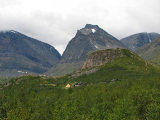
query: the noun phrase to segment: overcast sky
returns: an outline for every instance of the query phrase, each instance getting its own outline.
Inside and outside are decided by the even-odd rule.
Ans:
[[[15,30],[50,44],[56,48],[62,54],[67,44],[75,35],[78,29],[83,28],[87,23],[100,25],[99,26],[119,39],[135,33],[142,32],[156,32],[160,33],[160,0],[0,0],[0,30]]]

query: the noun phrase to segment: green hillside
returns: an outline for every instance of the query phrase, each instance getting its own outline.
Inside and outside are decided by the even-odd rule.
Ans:
[[[109,62],[101,66],[94,67],[81,70],[79,73],[87,73],[80,76],[76,73],[56,78],[52,77],[52,78],[32,76],[26,76],[13,79],[9,82],[4,84],[0,86],[0,119],[5,120],[72,120],[159,120],[160,116],[160,101],[159,103],[160,95],[160,68],[152,66],[133,53],[129,51],[124,49],[120,49],[122,55],[119,56],[113,59]],[[88,74],[91,69],[96,69],[96,72]],[[78,87],[74,86],[77,83],[84,83]],[[67,83],[71,85],[71,88],[66,88]]]

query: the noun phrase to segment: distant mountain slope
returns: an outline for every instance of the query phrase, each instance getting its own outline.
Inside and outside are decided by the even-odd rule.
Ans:
[[[134,51],[139,48],[148,43],[149,43],[154,40],[158,38],[160,38],[160,34],[156,33],[137,33],[139,34],[135,34],[122,39],[121,38],[121,42],[127,46],[129,48]]]
[[[23,74],[28,72],[31,73],[42,73],[46,71],[53,66],[58,63],[61,57],[61,56],[55,48],[47,44],[37,40],[24,35],[18,32],[11,30],[12,31],[0,32],[0,76],[15,76]]]
[[[62,56],[62,58],[59,64],[48,72],[47,74],[52,75],[61,75],[72,72],[76,70],[81,67],[81,66],[86,59],[89,53],[94,51],[99,50],[113,48],[126,48],[120,41],[108,33],[106,32],[98,26],[96,25],[87,24],[85,27],[77,31],[77,33],[75,37],[70,41],[65,50]]]
[[[150,60],[155,62],[159,64],[160,64],[160,38],[159,38],[156,40],[152,41],[152,42],[145,45],[137,50],[136,51],[137,54],[146,60]]]

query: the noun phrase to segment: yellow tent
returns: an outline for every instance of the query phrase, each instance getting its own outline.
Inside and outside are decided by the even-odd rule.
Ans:
[[[69,83],[68,85],[67,83],[66,88],[70,88],[71,87]]]

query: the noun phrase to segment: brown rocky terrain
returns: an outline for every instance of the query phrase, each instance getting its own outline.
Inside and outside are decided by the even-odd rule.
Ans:
[[[97,51],[94,52],[89,55],[87,60],[82,67],[82,69],[90,68],[93,67],[100,66],[106,63],[110,62],[116,58],[119,57],[123,57],[122,49],[116,48],[118,49],[109,49],[105,50]]]

